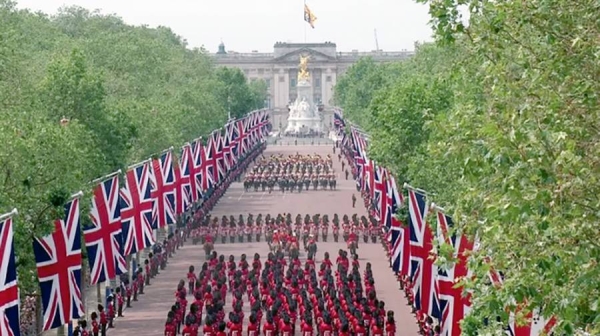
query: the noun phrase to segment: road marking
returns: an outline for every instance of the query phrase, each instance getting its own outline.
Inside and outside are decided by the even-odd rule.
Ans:
[[[263,192],[260,198],[262,200],[264,197],[266,193],[267,192]]]
[[[243,191],[238,198],[238,201],[240,201],[243,197],[245,193],[245,191]]]

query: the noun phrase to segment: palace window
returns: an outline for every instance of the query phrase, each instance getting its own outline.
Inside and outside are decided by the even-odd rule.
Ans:
[[[321,87],[321,78],[315,78],[314,81],[314,86],[318,88]]]
[[[258,74],[263,74],[264,73],[264,69],[260,68],[258,70]]]
[[[297,80],[295,78],[291,78],[290,81],[290,87],[296,87],[297,84]]]
[[[270,88],[271,86],[271,80],[269,79],[265,79],[265,81],[267,88]]]

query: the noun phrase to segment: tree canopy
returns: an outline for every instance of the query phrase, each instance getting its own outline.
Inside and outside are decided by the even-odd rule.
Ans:
[[[557,316],[559,333],[572,334],[574,329],[588,327],[599,333],[600,277],[600,231],[597,224],[600,218],[600,141],[600,110],[598,94],[600,90],[597,39],[600,33],[597,18],[598,5],[590,2],[537,1],[420,1],[429,4],[437,42],[417,46],[415,57],[397,64],[377,65],[368,60],[357,62],[335,88],[335,98],[349,120],[357,124],[370,134],[370,156],[397,175],[399,180],[427,190],[432,200],[441,205],[456,219],[456,229],[473,238],[478,235],[481,246],[470,265],[476,277],[466,280],[466,288],[474,291],[472,313],[462,322],[465,334],[484,334],[488,331],[498,331],[508,321],[508,311],[515,311],[516,302],[527,302],[521,316],[537,306],[545,317]],[[505,281],[501,288],[490,289],[487,273],[491,267],[504,271]],[[470,17],[468,24],[461,22],[459,4],[468,6]],[[492,257],[491,264],[482,261],[488,254]]]
[[[17,207],[20,215],[15,219],[15,243],[21,288],[27,293],[35,287],[35,267],[31,243],[32,237],[49,234],[53,220],[61,216],[63,205],[71,193],[81,190],[90,192],[92,180],[150,156],[162,150],[208,134],[226,123],[229,105],[222,92],[228,91],[235,108],[235,117],[262,106],[267,89],[259,83],[247,83],[242,73],[216,68],[204,49],[188,49],[184,40],[165,27],[153,29],[143,26],[129,26],[116,16],[101,14],[77,7],[62,8],[55,17],[18,9],[12,1],[0,0],[0,145],[0,214]],[[223,71],[235,73],[235,80],[222,75]]]

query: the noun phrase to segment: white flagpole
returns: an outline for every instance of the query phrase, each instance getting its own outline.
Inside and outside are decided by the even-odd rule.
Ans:
[[[144,164],[145,164],[150,161],[150,159],[146,159],[146,160],[141,161],[135,164],[131,165],[127,167],[127,170],[130,170],[140,166]]]
[[[80,191],[76,193],[72,195],[71,194],[71,199],[78,199],[82,197],[83,197],[84,193],[81,191]]]
[[[418,188],[413,187],[407,183],[404,183],[403,186],[403,188],[413,190],[418,192],[424,195],[427,195],[427,192],[425,190]]]
[[[18,214],[18,210],[15,208],[8,213],[1,215],[0,216],[0,221],[5,219],[9,218]]]
[[[118,175],[122,173],[121,169],[120,169],[116,171],[112,173],[111,173],[99,178],[95,179],[90,183],[93,184],[94,184],[108,179],[116,175]]]
[[[308,22],[304,22],[304,43],[307,43],[307,28],[306,26]],[[304,0],[303,14],[304,12],[306,15],[306,0]],[[305,19],[304,21],[306,21]]]

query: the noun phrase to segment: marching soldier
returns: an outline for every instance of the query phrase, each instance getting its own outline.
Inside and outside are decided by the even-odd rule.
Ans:
[[[352,207],[355,208],[356,200],[357,200],[355,194],[352,194]]]

